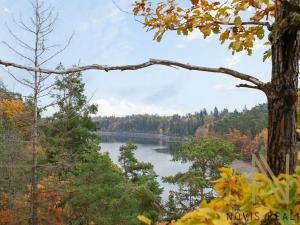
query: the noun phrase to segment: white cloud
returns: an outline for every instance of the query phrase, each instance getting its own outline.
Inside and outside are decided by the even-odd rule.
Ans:
[[[9,9],[5,7],[3,10],[5,13],[9,13],[11,11]]]
[[[150,104],[136,103],[131,102],[124,100],[120,100],[113,98],[109,98],[111,99],[101,99],[93,101],[92,103],[97,104],[99,110],[98,115],[103,116],[119,116],[117,117],[135,114],[153,114],[166,115],[170,115],[178,113],[178,114],[182,114],[183,113],[177,110],[165,107]]]
[[[226,59],[226,66],[229,67],[233,67],[239,63],[240,63],[240,56],[238,55],[234,55]]]

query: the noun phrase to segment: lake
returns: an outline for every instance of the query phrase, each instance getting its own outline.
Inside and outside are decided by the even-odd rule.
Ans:
[[[101,134],[101,151],[109,153],[110,156],[113,161],[118,164],[119,150],[121,146],[125,144],[129,139],[133,141],[138,147],[135,153],[136,158],[140,161],[147,162],[151,163],[154,167],[154,171],[159,175],[159,181],[164,190],[162,194],[162,198],[165,202],[168,198],[169,191],[176,188],[176,186],[162,182],[161,179],[162,176],[167,176],[174,175],[179,172],[184,172],[188,170],[190,164],[177,162],[172,161],[172,155],[175,150],[175,141],[168,138],[166,139],[162,137],[153,137],[149,138],[132,136],[133,137],[127,137],[124,135],[111,135]],[[251,172],[251,164],[240,160],[236,160],[230,165],[238,171],[246,174],[246,176],[249,176]]]
[[[184,164],[177,162],[172,161],[172,155],[174,151],[174,142],[170,141],[165,141],[164,139],[152,138],[125,137],[125,136],[109,136],[101,135],[101,152],[108,152],[111,158],[114,162],[118,164],[119,150],[121,146],[125,144],[129,139],[133,141],[138,147],[135,153],[136,158],[140,161],[147,162],[151,163],[154,167],[154,171],[159,175],[159,181],[164,190],[162,194],[162,198],[164,201],[168,199],[169,191],[176,188],[176,186],[161,181],[161,176],[169,176],[174,175],[178,172],[183,172],[188,170],[190,164]]]

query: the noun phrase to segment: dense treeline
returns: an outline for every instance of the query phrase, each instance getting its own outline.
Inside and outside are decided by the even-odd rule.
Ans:
[[[209,131],[213,131],[219,133],[228,133],[233,130],[238,130],[243,134],[249,133],[253,136],[257,135],[263,129],[267,127],[267,107],[265,103],[260,105],[256,106],[249,110],[245,109],[241,112],[236,111],[230,112],[226,109],[220,110],[216,107],[212,112],[208,113],[206,109],[200,111],[193,114],[188,114],[184,116],[176,115],[170,116],[144,115],[135,115],[123,117],[103,117],[95,118],[98,122],[98,127],[103,131],[113,131],[157,133],[175,136],[184,136],[195,135],[197,129],[205,126],[209,126]]]
[[[219,113],[216,108],[217,114],[211,112],[210,115],[205,108],[199,112],[193,114],[189,114],[182,116],[176,114],[172,116],[168,116],[146,115],[135,115],[123,117],[105,117],[95,118],[98,122],[99,128],[104,131],[115,131],[138,132],[144,132],[157,133],[168,135],[179,136],[183,136],[194,135],[198,127],[202,126],[209,121],[212,120],[221,118],[227,114],[228,110],[224,110]]]
[[[246,110],[246,109],[241,112],[235,111],[231,113],[228,113],[225,117],[220,120],[216,121],[215,122],[211,128],[213,130],[216,132],[223,133],[228,133],[233,130],[238,130],[243,134],[249,133],[253,136],[257,135],[260,132],[265,128],[267,128],[268,124],[268,115],[267,104],[261,104],[256,106],[249,110]]]

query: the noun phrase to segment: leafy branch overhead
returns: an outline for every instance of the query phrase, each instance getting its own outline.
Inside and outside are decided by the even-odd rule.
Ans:
[[[229,48],[233,54],[237,52],[246,51],[249,55],[252,54],[254,43],[256,39],[260,40],[264,39],[266,30],[272,30],[271,22],[275,13],[275,2],[267,0],[234,0],[230,2],[225,2],[202,0],[191,0],[191,6],[185,7],[173,0],[164,1],[160,2],[155,5],[147,0],[140,0],[135,2],[133,12],[134,14],[144,17],[144,24],[147,30],[156,30],[154,39],[160,41],[167,30],[176,30],[178,35],[187,35],[196,30],[202,33],[204,39],[214,34],[219,35],[219,39],[222,44],[226,41],[229,41]],[[249,14],[250,9],[254,13]]]

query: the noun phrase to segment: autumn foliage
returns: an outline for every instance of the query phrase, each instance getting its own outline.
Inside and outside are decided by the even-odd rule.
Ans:
[[[6,193],[1,192],[3,193],[0,193],[0,225],[17,225],[26,224],[29,213],[29,206],[25,196],[20,196],[13,198]]]
[[[0,102],[0,112],[2,112],[4,116],[5,116],[9,119],[14,120],[25,114],[26,110],[24,105],[22,101],[21,100],[13,99],[1,99]]]
[[[176,225],[243,225],[247,224],[252,225],[259,225],[263,224],[272,225],[283,224],[295,225],[300,223],[300,167],[297,168],[296,173],[291,175],[283,174],[279,175],[276,180],[272,180],[259,173],[254,174],[253,181],[249,181],[243,175],[236,173],[232,168],[220,168],[220,179],[213,181],[216,197],[208,203],[203,201],[199,207],[193,211],[188,213],[177,221],[173,221],[169,224]],[[148,225],[153,224],[146,218],[141,215],[138,219]],[[283,199],[282,190],[287,190],[289,194],[288,197]],[[297,158],[300,160],[300,153]]]
[[[266,153],[267,139],[267,129],[264,129],[253,138],[251,134],[242,134],[240,131],[236,130],[232,130],[229,134],[225,134],[225,138],[231,142],[235,145],[238,152],[240,152],[241,156],[245,159],[247,160],[251,160],[252,156],[252,154],[257,153],[264,154]]]
[[[30,115],[30,110],[21,100],[17,99],[0,99],[0,116],[1,116],[9,122],[13,124],[18,128],[24,132],[29,128],[30,120],[28,120],[28,116]]]
[[[46,225],[64,225],[64,215],[63,208],[59,205],[63,202],[61,202],[66,195],[67,194],[65,186],[62,182],[58,182],[58,181],[55,177],[49,176],[40,181],[38,185],[39,194],[38,195],[38,201],[40,212],[39,212],[41,224]]]
[[[8,194],[2,193],[0,195],[0,224],[3,225],[9,225],[14,224],[15,219],[15,214],[13,210],[9,208],[9,199],[7,195]]]
[[[59,182],[52,176],[43,178],[39,183],[38,186],[39,193],[38,198],[40,221],[40,225],[64,225],[64,219],[65,213],[60,205],[62,203],[62,199],[66,196],[66,187],[64,190],[66,183]],[[27,194],[16,196],[11,197],[5,193],[0,193],[0,225],[20,225],[29,223],[30,213],[30,188]]]
[[[234,52],[246,51],[250,54],[252,54],[254,43],[256,39],[262,40],[265,35],[265,26],[269,28],[268,20],[274,16],[275,4],[273,1],[265,0],[233,0],[229,2],[212,1],[204,0],[191,0],[189,6],[182,4],[175,0],[161,1],[156,4],[150,1],[144,0],[140,0],[135,2],[133,11],[135,15],[139,15],[145,18],[143,22],[147,29],[156,31],[154,39],[160,41],[167,30],[176,31],[178,35],[187,35],[195,30],[201,32],[204,38],[214,34],[219,35],[219,39],[222,44],[226,41],[229,41],[229,48]],[[251,15],[247,14],[247,10],[251,10],[255,11]],[[265,57],[269,57],[271,53],[269,51],[265,53]]]

